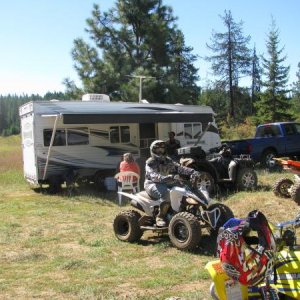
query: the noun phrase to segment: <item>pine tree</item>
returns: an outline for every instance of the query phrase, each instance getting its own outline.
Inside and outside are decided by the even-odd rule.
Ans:
[[[75,68],[82,82],[83,88],[86,92],[106,93],[110,95],[112,99],[134,100],[138,98],[138,80],[129,76],[139,76],[154,77],[154,80],[144,80],[143,85],[143,95],[152,102],[183,102],[196,101],[200,92],[195,83],[198,79],[197,70],[192,64],[197,58],[191,54],[192,48],[185,46],[182,32],[178,30],[175,23],[176,19],[173,15],[171,8],[162,4],[162,0],[118,0],[113,8],[103,13],[98,5],[94,5],[91,18],[87,20],[87,31],[93,43],[93,47],[80,38],[75,40],[72,55],[75,64]],[[65,80],[69,93],[76,92],[76,87],[70,79]]]
[[[250,40],[250,36],[244,37],[242,31],[243,22],[236,23],[233,18],[231,12],[225,10],[225,14],[221,18],[226,28],[226,33],[221,33],[213,32],[211,40],[211,44],[206,46],[216,55],[205,58],[210,62],[212,62],[212,69],[215,76],[219,78],[219,85],[228,90],[229,90],[229,97],[230,101],[229,108],[229,115],[235,122],[236,116],[236,97],[235,92],[239,91],[239,80],[241,76],[249,74],[250,62],[251,62],[250,51],[247,46]]]
[[[294,113],[295,118],[299,121],[300,121],[300,63],[298,63],[298,70],[296,73],[296,78],[297,78],[296,82],[293,83],[292,96],[292,110]]]
[[[291,104],[287,96],[288,91],[287,87],[288,77],[290,67],[285,67],[283,64],[287,57],[282,55],[284,48],[285,47],[279,48],[279,31],[273,18],[272,20],[271,27],[267,37],[267,40],[266,44],[268,57],[262,57],[263,63],[263,72],[264,78],[262,85],[264,88],[264,92],[260,94],[260,98],[256,105],[257,113],[257,117],[260,122],[270,122],[290,120],[292,116],[289,111]]]
[[[251,75],[252,79],[251,88],[251,106],[250,113],[251,115],[256,112],[254,110],[254,105],[256,101],[261,90],[261,74],[262,70],[261,70],[259,58],[256,53],[256,49],[255,46],[253,50],[252,61],[252,66]]]

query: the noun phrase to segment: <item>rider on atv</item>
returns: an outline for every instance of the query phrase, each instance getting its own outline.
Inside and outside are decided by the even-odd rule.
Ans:
[[[160,203],[159,212],[156,218],[156,226],[161,227],[167,226],[164,218],[170,206],[169,195],[169,190],[174,184],[174,176],[178,174],[183,175],[192,176],[196,178],[201,174],[193,169],[186,167],[182,166],[167,156],[166,151],[166,143],[161,140],[155,140],[150,146],[150,152],[151,156],[146,162],[146,171],[144,187],[148,195],[153,198],[158,200]]]

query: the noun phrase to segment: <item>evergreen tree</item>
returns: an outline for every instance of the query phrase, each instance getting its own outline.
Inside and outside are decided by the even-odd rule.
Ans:
[[[274,20],[272,19],[271,27],[267,37],[267,41],[266,44],[268,57],[262,57],[263,63],[263,72],[264,78],[262,85],[265,90],[260,96],[260,98],[256,105],[257,113],[257,119],[261,122],[270,122],[290,120],[292,116],[289,111],[291,104],[287,96],[288,91],[287,87],[288,77],[290,67],[285,67],[283,64],[287,57],[281,55],[285,47],[279,48],[279,32]]]
[[[229,113],[230,116],[235,122],[236,118],[236,107],[237,103],[235,92],[239,91],[239,79],[244,75],[248,75],[250,70],[249,69],[251,60],[250,51],[247,45],[250,40],[250,36],[244,37],[242,31],[243,22],[236,23],[233,18],[231,12],[225,10],[225,14],[221,18],[226,28],[226,33],[213,32],[211,40],[211,44],[206,46],[216,55],[213,55],[205,58],[210,62],[212,62],[212,69],[215,76],[219,78],[219,85],[229,91],[229,100],[230,98]]]
[[[260,65],[259,58],[256,53],[256,49],[255,46],[253,50],[252,61],[252,66],[251,75],[252,79],[251,86],[251,100],[250,115],[251,115],[256,112],[254,110],[254,105],[256,101],[261,90],[261,73],[262,71]]]
[[[10,95],[4,96],[0,95],[0,135],[7,136],[20,133],[20,124],[19,107],[25,103],[30,101],[45,100],[57,99],[58,100],[66,100],[68,96],[63,93],[59,92],[47,92],[44,97],[37,94],[27,95],[17,96],[19,95],[14,95],[8,94]]]
[[[300,121],[300,63],[298,63],[298,70],[296,73],[296,78],[297,78],[296,82],[293,83],[292,98],[292,110],[294,113],[295,118],[299,121]]]
[[[227,93],[221,88],[217,86],[208,86],[203,90],[199,99],[199,103],[203,105],[207,105],[212,107],[212,108],[216,114],[216,119],[218,123],[222,120],[226,120],[227,116],[228,106],[228,93]]]
[[[180,102],[185,103],[193,101],[195,102],[199,94],[199,88],[195,85],[198,79],[197,70],[193,64],[197,57],[191,54],[192,48],[186,46],[182,32],[178,30],[175,23],[176,19],[172,14],[172,9],[162,4],[162,0],[118,0],[113,8],[103,13],[98,5],[94,5],[91,18],[87,20],[87,31],[94,45],[90,45],[82,39],[75,39],[72,54],[75,64],[75,68],[82,82],[84,91],[109,94],[112,99],[134,100],[138,98],[138,79],[129,76],[136,76],[155,77],[151,79],[143,81],[143,96],[152,102]],[[76,92],[76,87],[69,79],[65,81],[69,93]]]

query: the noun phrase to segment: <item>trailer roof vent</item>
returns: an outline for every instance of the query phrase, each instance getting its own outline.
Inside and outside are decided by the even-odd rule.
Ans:
[[[93,101],[106,102],[110,102],[110,99],[108,95],[104,94],[84,94],[82,97],[82,101]]]

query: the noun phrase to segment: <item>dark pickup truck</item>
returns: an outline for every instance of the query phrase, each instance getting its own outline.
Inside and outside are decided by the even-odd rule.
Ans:
[[[255,137],[251,139],[236,140],[223,142],[230,146],[234,155],[249,154],[255,162],[259,162],[264,167],[272,167],[274,163],[273,157],[296,157],[300,158],[300,123],[292,122],[278,122],[274,123],[270,123],[257,126]]]

